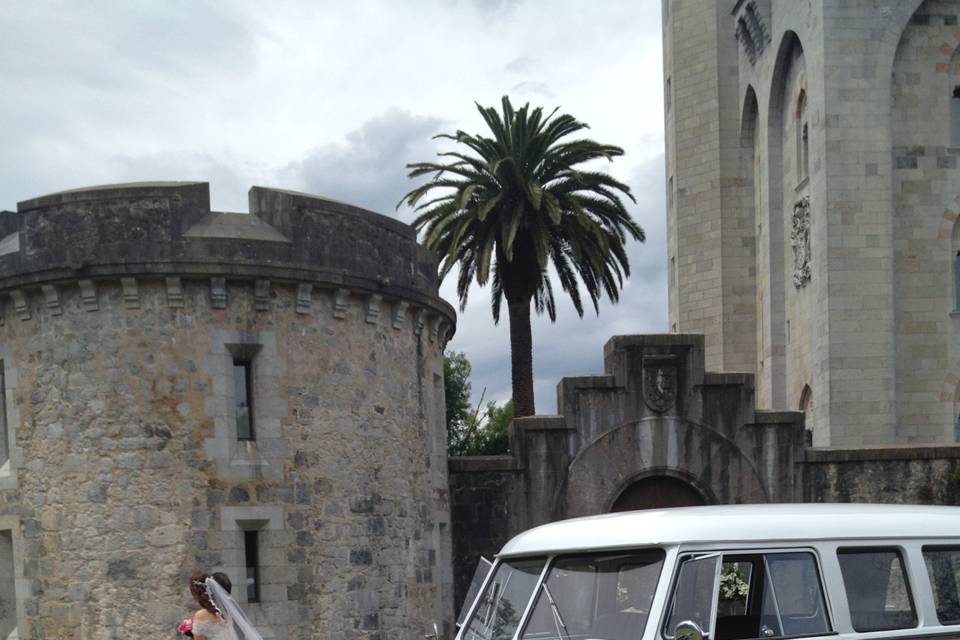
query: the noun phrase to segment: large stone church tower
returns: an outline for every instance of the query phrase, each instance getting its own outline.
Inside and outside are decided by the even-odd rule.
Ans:
[[[663,0],[670,316],[672,331],[705,333],[707,370],[754,372],[758,408],[804,410],[814,445],[850,447],[875,444],[956,442],[960,371],[960,172],[960,0]]]

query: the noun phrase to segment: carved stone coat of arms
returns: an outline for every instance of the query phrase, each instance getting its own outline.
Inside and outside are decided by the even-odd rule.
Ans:
[[[676,398],[677,376],[675,367],[670,365],[654,364],[643,368],[643,389],[644,399],[648,407],[655,412],[663,413],[673,406]]]

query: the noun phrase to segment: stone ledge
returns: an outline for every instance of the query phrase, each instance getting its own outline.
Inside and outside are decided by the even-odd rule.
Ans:
[[[931,445],[927,446],[905,445],[895,445],[891,446],[866,446],[855,449],[831,448],[811,448],[805,450],[805,463],[813,463],[875,462],[897,460],[919,460],[960,459],[960,445]]]
[[[722,373],[712,372],[706,372],[704,375],[703,386],[719,386],[742,385],[752,386],[753,380],[753,374],[744,372],[726,372]]]
[[[619,335],[612,336],[604,346],[604,354],[620,348],[636,346],[688,346],[702,349],[704,345],[704,334],[699,334],[673,333],[669,334],[653,334]]]
[[[109,310],[100,289],[111,286],[119,287],[122,293],[122,309],[135,310],[141,309],[141,290],[146,286],[157,286],[163,289],[166,306],[171,309],[187,309],[188,303],[183,290],[188,286],[201,286],[207,289],[209,309],[224,310],[230,308],[233,298],[232,292],[245,289],[251,291],[257,312],[269,312],[287,308],[300,315],[317,316],[321,310],[331,313],[335,320],[345,320],[350,307],[358,302],[365,322],[369,324],[385,324],[398,331],[407,326],[408,316],[415,321],[409,325],[417,336],[427,329],[428,340],[443,349],[455,331],[455,315],[447,303],[440,298],[427,296],[415,291],[392,291],[390,295],[382,295],[379,291],[361,287],[341,287],[337,283],[307,282],[244,277],[230,278],[218,276],[215,271],[201,278],[194,273],[182,278],[178,275],[154,275],[134,277],[101,277],[94,279],[57,280],[52,283],[26,286],[0,293],[0,327],[17,317],[23,323],[44,314],[59,315],[72,311],[96,312]],[[79,305],[61,305],[62,296],[79,294]],[[314,306],[320,296],[329,297],[329,305]],[[390,308],[389,316],[378,313],[381,304]],[[282,304],[280,298],[290,295],[290,304]],[[377,313],[371,314],[371,305],[376,305]]]
[[[797,411],[783,411],[761,410],[756,410],[753,424],[744,426],[764,426],[774,424],[790,424],[795,423],[798,419],[802,419],[804,413]]]
[[[612,389],[616,387],[615,379],[612,374],[585,374],[581,375],[567,376],[562,378],[558,386],[568,386],[577,389]]]
[[[565,416],[559,415],[538,415],[516,418],[512,421],[515,428],[521,428],[524,432],[551,431],[576,431],[576,429],[567,425]]]
[[[505,472],[518,473],[522,471],[522,467],[518,466],[514,457],[507,455],[500,455],[496,456],[460,456],[448,458],[448,469],[450,473],[471,473],[494,472]]]

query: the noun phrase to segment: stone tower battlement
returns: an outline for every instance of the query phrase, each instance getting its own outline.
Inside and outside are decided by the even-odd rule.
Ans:
[[[354,206],[306,194],[254,186],[249,192],[250,214],[210,211],[209,184],[201,182],[158,182],[109,185],[54,193],[18,203],[17,212],[0,213],[0,300],[24,321],[32,315],[28,296],[42,293],[45,305],[55,312],[61,311],[63,287],[79,285],[81,305],[88,310],[97,309],[97,282],[120,279],[127,304],[136,303],[138,280],[163,278],[171,307],[182,303],[182,279],[208,279],[211,306],[223,308],[229,301],[228,286],[254,285],[258,311],[271,306],[277,284],[294,285],[297,312],[310,314],[315,295],[331,295],[333,315],[342,318],[351,297],[360,297],[370,321],[379,316],[383,304],[390,304],[390,321],[399,329],[411,313],[415,330],[427,328],[442,342],[452,333],[455,315],[451,306],[437,296],[436,258],[417,242],[414,229],[396,220]]]

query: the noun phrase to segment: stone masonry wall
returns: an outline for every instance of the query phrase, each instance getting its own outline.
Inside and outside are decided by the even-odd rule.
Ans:
[[[515,504],[519,497],[517,482],[521,476],[512,456],[464,457],[450,459],[451,516],[453,523],[453,561],[455,569],[454,594],[455,611],[460,611],[479,558],[484,557],[491,561],[502,546],[514,535],[522,531],[525,523]]]
[[[9,317],[3,335],[21,366],[21,401],[29,417],[19,433],[23,459],[19,491],[4,494],[6,508],[21,514],[28,550],[25,565],[35,591],[27,600],[27,626],[36,638],[104,638],[137,630],[159,634],[169,631],[191,607],[183,580],[191,570],[229,567],[229,554],[240,542],[235,526],[224,521],[230,508],[244,508],[247,520],[262,518],[264,509],[279,508],[278,529],[265,531],[261,556],[262,604],[248,606],[255,620],[275,637],[363,637],[383,631],[421,633],[444,583],[441,551],[432,536],[435,514],[446,509],[445,495],[435,493],[429,480],[438,456],[426,419],[433,399],[427,376],[441,370],[437,348],[381,322],[366,324],[358,304],[343,322],[324,312],[316,318],[294,314],[292,290],[279,290],[276,313],[256,314],[250,288],[236,288],[229,310],[205,310],[208,288],[186,286],[189,312],[169,310],[160,283],[142,288],[140,310],[124,310],[120,288],[104,288],[100,313],[86,313],[79,308],[79,296],[64,296],[65,314],[50,318],[36,301],[36,322],[21,323]],[[222,480],[204,448],[213,426],[207,411],[212,382],[198,355],[210,351],[210,326],[235,326],[250,334],[272,332],[287,364],[281,384],[288,410],[281,426],[288,451],[277,479]]]
[[[24,286],[5,300],[0,318],[1,353],[17,372],[14,401],[19,411],[13,487],[0,486],[0,529],[13,520],[21,638],[79,640],[172,635],[177,622],[194,611],[185,580],[192,570],[225,570],[233,580],[238,601],[246,602],[242,531],[259,530],[260,602],[244,604],[265,638],[345,638],[416,637],[437,624],[448,627],[453,609],[442,383],[443,317],[400,298],[387,299],[356,289],[312,289],[286,279],[204,278],[182,273],[172,279],[153,275],[93,279],[94,289],[64,280],[47,289]],[[233,420],[234,382],[225,372],[238,352],[251,358],[255,442],[241,442],[228,433]]]
[[[917,446],[895,446],[897,447],[858,449],[811,449],[806,452],[802,500],[806,502],[853,502],[960,505],[960,446],[921,447]]]

